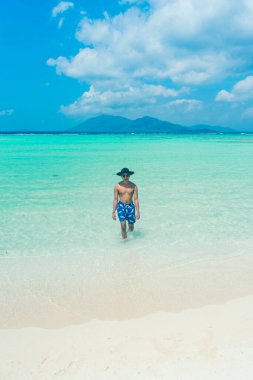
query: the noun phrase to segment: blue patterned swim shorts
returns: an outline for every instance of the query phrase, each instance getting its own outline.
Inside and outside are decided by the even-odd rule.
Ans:
[[[126,204],[120,201],[119,200],[117,207],[117,211],[118,217],[120,222],[127,220],[129,224],[134,224],[136,220],[135,213],[135,206],[133,202],[130,204]]]

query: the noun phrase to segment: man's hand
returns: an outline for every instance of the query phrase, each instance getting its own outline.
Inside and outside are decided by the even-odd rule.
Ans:
[[[138,212],[140,211],[136,212],[136,217],[138,221],[140,218],[140,212]]]
[[[115,221],[116,219],[116,215],[115,211],[113,212],[112,213],[112,217]]]

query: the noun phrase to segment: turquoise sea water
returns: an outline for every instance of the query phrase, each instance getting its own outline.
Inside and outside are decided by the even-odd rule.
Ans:
[[[0,135],[0,186],[1,202],[0,235],[0,257],[35,256],[52,256],[80,255],[86,258],[87,262],[112,263],[115,257],[129,253],[145,267],[162,267],[206,257],[224,257],[252,252],[253,202],[252,198],[253,180],[253,135],[219,135],[211,134],[190,136],[174,135]],[[136,172],[130,179],[138,185],[141,219],[135,224],[135,231],[127,241],[122,241],[119,222],[111,219],[114,185],[121,179],[114,174],[124,166]]]

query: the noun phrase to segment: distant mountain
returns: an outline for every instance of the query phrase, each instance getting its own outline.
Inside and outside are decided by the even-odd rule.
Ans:
[[[213,133],[236,134],[252,134],[253,131],[238,131],[233,129],[217,126],[201,125],[193,125],[188,127],[172,123],[147,116],[133,120],[119,116],[101,115],[89,119],[78,125],[70,129],[53,131],[39,130],[34,131],[30,130],[11,130],[13,131],[0,130],[0,134],[70,134],[74,133],[87,134],[123,134],[136,133],[134,134],[143,133],[163,133],[186,134]]]
[[[97,117],[91,118],[71,129],[65,132],[74,133],[128,133],[131,128],[132,122],[131,120],[123,117],[117,116],[102,115]]]
[[[227,128],[218,126],[213,126],[205,125],[199,124],[201,125],[195,125],[188,127],[186,127],[190,130],[206,130],[206,129],[214,131],[214,130],[223,133],[235,133],[240,132],[231,128]]]
[[[214,127],[206,125],[199,125],[188,127],[183,126],[178,124],[174,124],[167,121],[162,121],[158,119],[146,116],[135,120],[132,120],[119,116],[102,115],[100,116],[94,117],[66,131],[68,133],[85,133],[89,134],[92,133],[96,134],[103,133],[142,133],[185,133],[189,134],[200,133],[240,133],[232,129],[216,126]]]

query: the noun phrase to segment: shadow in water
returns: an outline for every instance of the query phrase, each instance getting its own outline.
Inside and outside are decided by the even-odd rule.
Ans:
[[[129,233],[135,238],[139,238],[137,239],[141,238],[144,238],[146,236],[146,232],[144,230],[140,230],[139,229],[135,230],[132,232]]]

